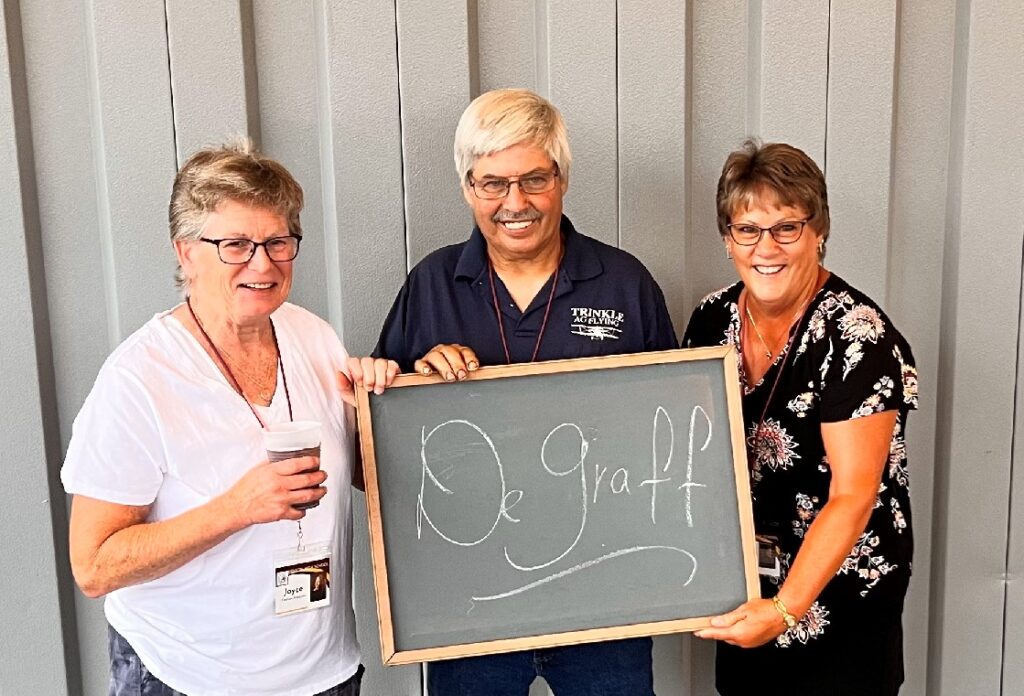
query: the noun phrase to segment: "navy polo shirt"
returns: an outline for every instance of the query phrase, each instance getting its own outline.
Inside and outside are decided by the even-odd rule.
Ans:
[[[554,297],[536,359],[547,360],[650,351],[677,348],[676,338],[661,289],[644,266],[631,254],[578,233],[565,215],[560,223],[565,247]],[[412,370],[414,362],[438,344],[460,344],[473,349],[483,365],[506,364],[491,288],[486,243],[478,227],[474,229],[468,241],[434,251],[413,268],[392,306],[373,354],[397,361],[404,373]],[[539,291],[525,312],[519,310],[500,278],[495,274],[497,300],[512,363],[530,361],[543,323],[552,280]]]

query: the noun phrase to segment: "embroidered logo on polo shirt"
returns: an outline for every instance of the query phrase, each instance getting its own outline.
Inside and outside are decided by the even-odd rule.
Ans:
[[[572,316],[571,333],[589,338],[593,340],[618,339],[624,319],[623,313],[613,309],[600,309],[581,307],[571,307]]]

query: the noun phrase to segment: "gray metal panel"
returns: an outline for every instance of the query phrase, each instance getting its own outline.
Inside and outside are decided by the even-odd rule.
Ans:
[[[1021,681],[1020,584],[1002,577],[998,531],[1011,525],[1010,572],[1020,573],[1020,494],[1006,504],[1014,391],[1005,362],[1019,326],[1020,229],[1004,222],[1020,219],[1020,136],[1012,129],[1020,102],[1021,9],[1017,0],[876,0],[863,5],[826,3],[737,0],[690,4],[678,54],[672,52],[681,8],[658,0],[625,0],[578,7],[546,0],[398,3],[402,61],[398,61],[395,8],[389,3],[198,2],[168,0],[169,37],[179,153],[248,129],[299,176],[308,193],[307,242],[294,299],[329,317],[355,353],[368,349],[407,264],[441,244],[463,239],[471,224],[452,172],[450,147],[457,116],[477,90],[519,84],[547,93],[566,113],[577,160],[566,208],[585,230],[638,252],[657,274],[678,319],[703,294],[736,278],[715,230],[714,189],[721,163],[750,130],[795,142],[824,164],[826,129],[836,235],[828,263],[882,302],[914,347],[921,375],[921,406],[909,429],[917,554],[906,617],[907,695],[997,692],[1000,666],[1008,693]],[[23,0],[2,5],[22,12],[5,36],[24,35],[26,88],[0,114],[9,120],[20,99],[30,118],[17,134],[33,156],[33,165],[19,170],[25,212],[39,223],[9,280],[13,311],[31,311],[35,351],[24,353],[24,319],[8,321],[2,343],[20,346],[15,359],[36,364],[16,371],[39,386],[39,404],[14,415],[20,445],[58,450],[102,360],[127,332],[172,297],[164,215],[173,161],[167,68],[157,9],[120,3]],[[658,643],[659,692],[710,694],[710,645],[686,637],[676,666],[665,643]],[[99,602],[81,601],[78,625],[85,693],[103,693],[107,669]],[[685,194],[647,203],[642,173],[682,160]],[[365,651],[373,655],[364,537],[357,527],[357,603]],[[691,50],[689,106],[676,107],[677,76],[650,59],[677,60]],[[371,670],[368,689],[418,694],[416,669],[384,687]],[[1006,592],[1005,655],[999,653],[1001,586]],[[44,565],[65,554],[57,547],[32,557]],[[0,195],[4,212],[15,214],[9,183]],[[684,215],[676,231],[665,226],[669,208]],[[18,519],[42,519],[35,507],[23,504]],[[980,395],[990,400],[982,416],[971,412]],[[71,580],[59,568],[58,598]],[[857,224],[864,210],[871,228]]]
[[[255,97],[255,87],[247,87],[247,78],[255,81],[255,76],[246,72],[256,67],[246,65],[245,32],[253,29],[247,20],[251,15],[251,0],[237,0],[233,2],[207,2],[203,0],[166,0],[166,27],[169,50],[170,74],[174,97],[174,124],[177,141],[177,154],[179,163],[200,147],[221,143],[228,134],[259,134],[259,125],[252,119],[249,101]]]
[[[25,86],[25,68],[18,5],[0,6],[0,202],[0,252],[7,268],[0,281],[0,325],[5,326],[0,345],[0,374],[4,375],[4,397],[0,402],[0,467],[5,473],[4,493],[0,505],[0,526],[4,530],[1,555],[10,566],[8,589],[0,605],[2,667],[0,671],[0,693],[62,693],[79,688],[79,669],[74,624],[62,622],[62,615],[73,614],[73,601],[59,573],[67,573],[64,501],[50,471],[56,458],[53,390],[38,221]]]
[[[1006,573],[1005,577],[1006,591],[1004,641],[1002,661],[1003,668],[1002,681],[1003,694],[1011,694],[1024,683],[1024,478],[1021,474],[1021,464],[1024,460],[1024,443],[1018,435],[1024,432],[1024,387],[1019,378],[1024,372],[1024,351],[1020,350],[1019,338],[1016,371],[1018,378],[1016,387],[1014,431],[1016,435],[1012,455],[1015,474],[1012,478],[1010,521]],[[1024,309],[1024,286],[1022,286],[1021,304]],[[1017,321],[1024,325],[1024,311]],[[1024,172],[1018,172],[1018,176],[1024,177]]]
[[[943,694],[999,694],[1002,662],[1006,558],[1015,388],[1010,357],[1018,351],[1016,326],[1020,313],[1021,264],[1019,254],[1024,234],[1019,222],[1024,216],[1024,178],[1021,171],[1024,136],[1019,126],[1020,106],[1024,101],[1020,56],[1024,51],[1024,7],[1019,3],[977,2],[958,4],[950,194],[943,301],[940,403],[936,510],[943,511],[935,534],[938,592],[933,603],[932,691]]]
[[[475,40],[478,56],[479,93],[501,88],[520,87],[537,90],[541,80],[540,70],[546,70],[547,63],[546,46],[539,45],[537,33],[537,17],[543,18],[548,0],[508,0],[504,2],[475,2],[477,17]],[[470,26],[471,36],[475,27]]]
[[[369,538],[367,527],[366,497],[360,492],[353,495],[352,509],[355,526],[353,538],[353,603],[357,621],[357,631],[362,657],[362,663],[366,669],[362,684],[363,694],[386,694],[396,696],[422,696],[421,686],[423,671],[420,665],[409,665],[384,667],[381,660],[380,639]]]
[[[545,28],[540,33],[548,38],[548,44],[538,49],[546,52],[548,63],[548,97],[561,111],[566,121],[573,158],[569,187],[565,200],[565,210],[580,232],[618,247],[618,209],[616,57],[616,9],[613,0],[596,0],[588,4],[584,13],[573,3],[547,2]]]
[[[318,149],[319,132],[318,67],[321,63],[316,21],[319,5],[315,3],[259,2],[253,8],[253,26],[255,65],[249,68],[259,77],[259,115],[262,151],[283,163],[303,187],[305,204],[302,215],[303,237],[301,252],[294,267],[294,278],[289,300],[323,317],[334,319],[328,308],[341,303],[341,294],[336,282],[340,274],[330,268],[332,261],[326,252],[328,233],[335,234],[334,225],[328,232],[324,225],[321,165]]]
[[[529,691],[529,696],[551,696],[552,692],[541,678],[537,677],[533,682]]]
[[[696,2],[691,4],[688,37],[691,52],[688,169],[689,196],[685,232],[685,272],[682,299],[687,317],[702,296],[736,280],[734,265],[726,257],[718,230],[715,197],[718,178],[727,154],[737,148],[748,134],[748,67],[751,48],[747,40],[751,30],[748,2],[744,0],[725,0],[713,3]],[[714,644],[687,636],[681,640],[681,657],[678,680],[694,696],[714,695]],[[681,338],[686,327],[683,321],[675,327]]]
[[[48,424],[59,433],[61,448],[67,445],[71,422],[86,395],[99,366],[113,347],[105,289],[105,262],[98,236],[100,206],[95,179],[92,110],[94,83],[86,25],[86,6],[73,0],[62,0],[44,3],[23,3],[21,9],[28,95],[42,259],[46,276],[46,316],[33,318],[49,324],[58,415],[58,422]],[[105,645],[95,637],[103,623],[101,603],[87,600],[76,592],[75,617],[67,620],[77,627],[83,693],[102,693],[108,673]]]
[[[733,264],[726,259],[724,247],[718,231],[715,198],[718,178],[728,153],[739,147],[747,133],[747,44],[745,39],[748,34],[747,2],[743,0],[725,0],[713,3],[695,2],[692,7],[692,71],[691,90],[690,205],[687,235],[685,306],[689,312],[705,294],[737,280]],[[676,327],[681,335],[686,325]]]
[[[828,246],[832,251],[827,265],[856,287],[881,302],[885,296],[888,263],[888,233],[894,78],[895,74],[896,0],[872,0],[855,4],[837,2],[831,9],[828,82],[827,147],[828,156],[827,177],[832,228],[837,233]],[[865,74],[875,76],[869,81],[864,79]]]
[[[102,248],[106,257],[105,288],[113,341],[121,341],[157,312],[177,303],[173,280],[176,263],[167,230],[167,204],[176,166],[168,72],[164,13],[159,5],[148,3],[115,4],[96,1],[86,21],[92,43],[91,81],[93,85],[92,120],[99,217],[97,235],[91,240]]]
[[[321,179],[325,230],[330,231],[332,221],[337,231],[328,255],[341,293],[336,299],[344,307],[342,324],[336,323],[351,354],[367,354],[374,346],[389,307],[406,274],[407,252],[402,159],[402,127],[399,114],[399,83],[395,12],[392,6],[354,2],[341,9],[326,1],[321,19],[323,45],[318,68]],[[455,223],[449,232],[459,237],[468,235],[470,217],[459,194],[449,149],[439,152],[445,168],[416,183],[441,186],[452,195],[456,221],[466,220],[466,225]],[[452,218],[438,214],[427,216],[421,226]],[[437,124],[443,130],[453,139],[453,122]]]
[[[754,62],[751,67],[752,77],[747,87],[754,98],[748,107],[751,111],[750,132],[761,137],[767,142],[786,142],[802,149],[825,170],[825,115],[826,111],[829,39],[829,3],[818,0],[791,0],[787,2],[752,0],[752,40],[748,49]]]
[[[42,244],[47,276],[48,311],[52,334],[62,442],[66,447],[71,423],[104,359],[114,345],[108,323],[104,278],[104,255],[98,239],[99,207],[95,178],[91,109],[93,76],[89,64],[83,5],[75,0],[62,0],[44,3],[27,3],[22,6],[22,26],[25,39],[26,69]],[[52,32],[53,26],[61,26],[61,32]]]
[[[946,224],[947,173],[953,51],[953,20],[955,0],[904,0],[900,5],[898,32],[898,71],[893,136],[892,183],[890,207],[887,297],[876,297],[912,345],[919,370],[920,392],[919,411],[911,416],[907,434],[915,544],[914,573],[904,615],[906,674],[905,696],[925,696],[928,659],[929,611],[933,566],[931,562],[936,420],[940,374],[938,369],[943,249],[940,235]]]
[[[326,233],[329,282],[326,287],[332,322],[352,354],[367,354],[372,348],[391,302],[405,277],[406,259],[395,8],[375,3],[348,3],[340,7],[326,1],[315,12],[317,115],[320,173],[321,225]],[[421,671],[418,666],[384,668],[381,663],[364,496],[353,495],[353,588],[359,638],[365,667],[364,690],[368,693],[420,695]],[[442,182],[457,190],[456,176],[441,176]],[[265,137],[270,137],[268,121],[264,121]]]
[[[398,40],[398,65],[401,100],[402,138],[406,203],[406,225],[410,267],[434,249],[466,239],[472,227],[472,216],[463,199],[453,161],[454,133],[458,119],[470,100],[470,85],[467,2],[451,0],[424,3],[413,0],[396,0]]]
[[[90,386],[96,371],[110,349],[156,310],[167,306],[174,296],[172,279],[173,257],[167,240],[165,211],[169,177],[175,169],[163,13],[159,7],[67,3],[73,7],[57,4],[28,8],[24,14],[31,105],[43,239],[63,442],[71,435],[69,425]],[[78,596],[77,620],[82,657],[83,687],[88,694],[100,691],[106,681],[107,662],[102,639],[103,621],[100,603]],[[53,34],[54,22],[59,22],[63,31]],[[56,38],[61,48],[47,46]]]
[[[618,93],[619,235],[622,247],[637,256],[653,274],[666,296],[677,334],[681,334],[691,308],[684,304],[687,225],[687,173],[686,169],[688,113],[687,86],[687,5],[676,0],[629,0],[618,5]],[[642,44],[644,51],[624,50]],[[650,90],[651,83],[659,86],[657,90]]]

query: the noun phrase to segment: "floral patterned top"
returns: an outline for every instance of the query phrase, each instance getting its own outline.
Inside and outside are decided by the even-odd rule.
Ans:
[[[740,359],[743,405],[756,534],[774,537],[781,552],[779,577],[761,576],[763,597],[773,597],[800,549],[806,531],[829,498],[831,472],[820,430],[821,423],[850,420],[886,410],[898,410],[897,422],[874,508],[865,530],[835,576],[801,620],[774,640],[776,648],[794,648],[854,625],[863,626],[863,621],[899,618],[911,572],[912,538],[904,431],[909,410],[917,408],[917,374],[910,347],[879,307],[863,294],[832,273],[796,324],[790,345],[793,356],[780,355],[757,385],[747,385]],[[740,352],[740,282],[705,297],[693,314],[683,339],[684,348],[731,344]]]

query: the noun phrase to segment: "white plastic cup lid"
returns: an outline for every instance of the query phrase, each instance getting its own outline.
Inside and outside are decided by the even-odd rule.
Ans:
[[[318,421],[295,421],[268,425],[263,434],[265,450],[269,451],[278,452],[295,451],[320,446],[320,430],[321,426]]]

